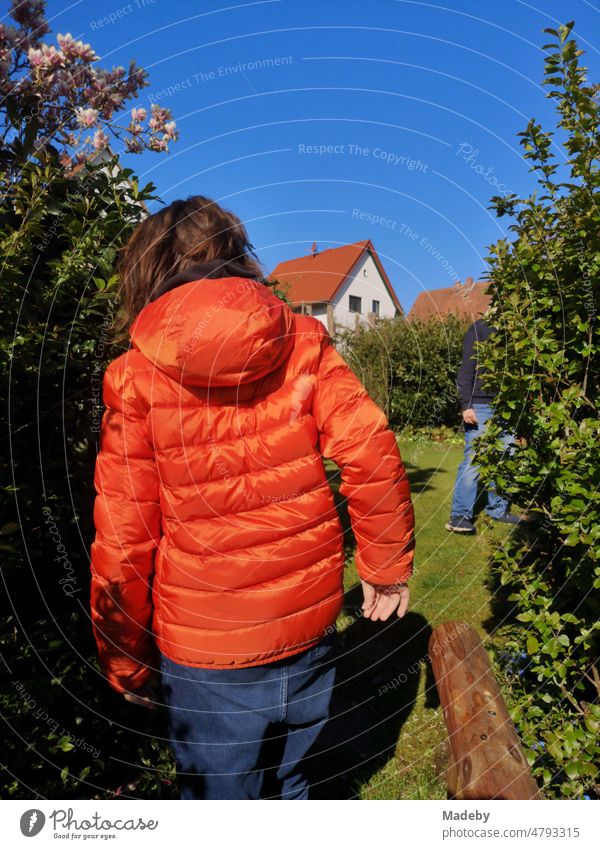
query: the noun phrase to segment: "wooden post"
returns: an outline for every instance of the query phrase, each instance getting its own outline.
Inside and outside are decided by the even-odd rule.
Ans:
[[[462,800],[509,799],[542,799],[541,794],[524,756],[518,736],[495,677],[487,654],[476,631],[466,623],[447,622],[434,629],[429,642],[429,654],[449,738],[449,763],[447,777],[449,797]]]
[[[333,304],[329,303],[326,305],[327,327],[329,334],[333,337],[335,334],[335,330],[333,308]]]

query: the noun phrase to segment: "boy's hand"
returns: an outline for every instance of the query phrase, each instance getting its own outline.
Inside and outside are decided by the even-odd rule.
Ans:
[[[410,594],[408,587],[402,584],[385,586],[370,584],[362,579],[362,584],[364,600],[362,607],[364,617],[373,621],[385,621],[396,611],[399,618],[403,617],[408,609]]]
[[[466,424],[470,424],[474,425],[478,423],[477,418],[476,412],[472,407],[463,411],[462,416],[463,416],[463,420]]]
[[[124,692],[123,695],[126,700],[131,703],[145,708],[151,710],[156,710],[160,705],[158,688],[160,679],[156,674],[141,687],[131,692]]]

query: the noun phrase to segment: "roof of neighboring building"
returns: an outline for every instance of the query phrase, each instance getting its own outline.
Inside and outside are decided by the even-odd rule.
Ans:
[[[443,319],[450,315],[468,318],[474,320],[481,317],[488,308],[490,301],[490,295],[486,293],[490,281],[474,282],[472,277],[468,277],[464,285],[459,282],[455,286],[428,291],[421,292],[416,299],[407,317],[408,320],[426,320],[430,318],[436,318]]]
[[[292,304],[327,302],[332,301],[354,267],[366,251],[370,253],[377,267],[385,285],[397,309],[402,313],[402,307],[370,239],[359,242],[313,253],[279,263],[270,274],[270,278],[278,280],[285,284],[286,295]]]

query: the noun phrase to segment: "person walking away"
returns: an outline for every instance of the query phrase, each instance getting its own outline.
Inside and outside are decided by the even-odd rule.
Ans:
[[[91,547],[91,615],[102,670],[110,686],[134,704],[153,709],[165,698],[182,799],[306,799],[309,793],[304,765],[328,716],[335,671],[335,623],[342,606],[344,557],[342,530],[322,458],[331,458],[341,469],[340,493],[346,498],[357,545],[356,564],[363,588],[363,617],[377,622],[405,614],[409,601],[407,582],[413,569],[414,519],[408,481],[395,438],[383,413],[335,349],[324,325],[313,317],[296,314],[267,286],[241,220],[210,199],[198,195],[172,204],[137,225],[118,262],[123,327],[128,328],[132,347],[108,365],[103,384],[104,411],[95,474],[95,538]]]
[[[494,413],[494,393],[483,386],[483,372],[478,363],[476,344],[486,342],[493,336],[494,329],[482,318],[475,321],[468,329],[464,338],[462,359],[457,376],[457,386],[464,427],[464,457],[459,467],[453,493],[450,519],[445,527],[450,532],[472,534],[477,531],[473,521],[479,480],[479,469],[475,462],[475,439],[484,433],[487,425]],[[510,503],[498,494],[493,483],[487,488],[487,501],[484,511],[494,521],[515,525],[521,520],[510,512]],[[506,434],[502,439],[507,450],[512,439]]]

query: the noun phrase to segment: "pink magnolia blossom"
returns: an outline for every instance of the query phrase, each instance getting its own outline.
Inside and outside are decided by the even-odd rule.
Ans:
[[[18,33],[15,27],[1,23],[0,24],[0,44],[3,50],[13,47],[18,39]]]
[[[167,120],[170,116],[170,112],[167,108],[163,107],[156,103],[151,103],[151,110],[153,118],[159,122],[163,122]]]
[[[51,68],[64,66],[65,62],[65,56],[61,51],[57,51],[55,47],[51,45],[42,44],[41,49],[30,48],[28,52],[28,57],[32,68]]]
[[[99,58],[89,44],[85,44],[79,40],[74,40],[70,32],[64,35],[60,34],[57,35],[57,41],[65,57],[71,60],[79,59],[83,61],[95,61]]]
[[[168,149],[167,138],[159,138],[153,135],[148,142],[148,146],[151,150],[160,151],[167,151]]]
[[[93,142],[93,146],[95,150],[101,150],[107,147],[109,142],[109,138],[105,132],[101,129],[99,129],[94,133]]]
[[[49,26],[44,17],[45,9],[45,3],[41,0],[12,0],[11,7],[9,13],[12,18],[24,29],[32,30],[37,41],[50,30]]]
[[[28,52],[28,57],[31,67],[34,68],[42,67],[45,63],[44,56],[42,50],[31,47]]]
[[[91,108],[87,108],[79,107],[76,111],[77,120],[82,127],[92,127],[96,123],[98,116],[98,110]]]
[[[141,141],[137,138],[133,137],[126,137],[125,140],[125,148],[127,152],[137,153],[140,152],[143,148]]]

